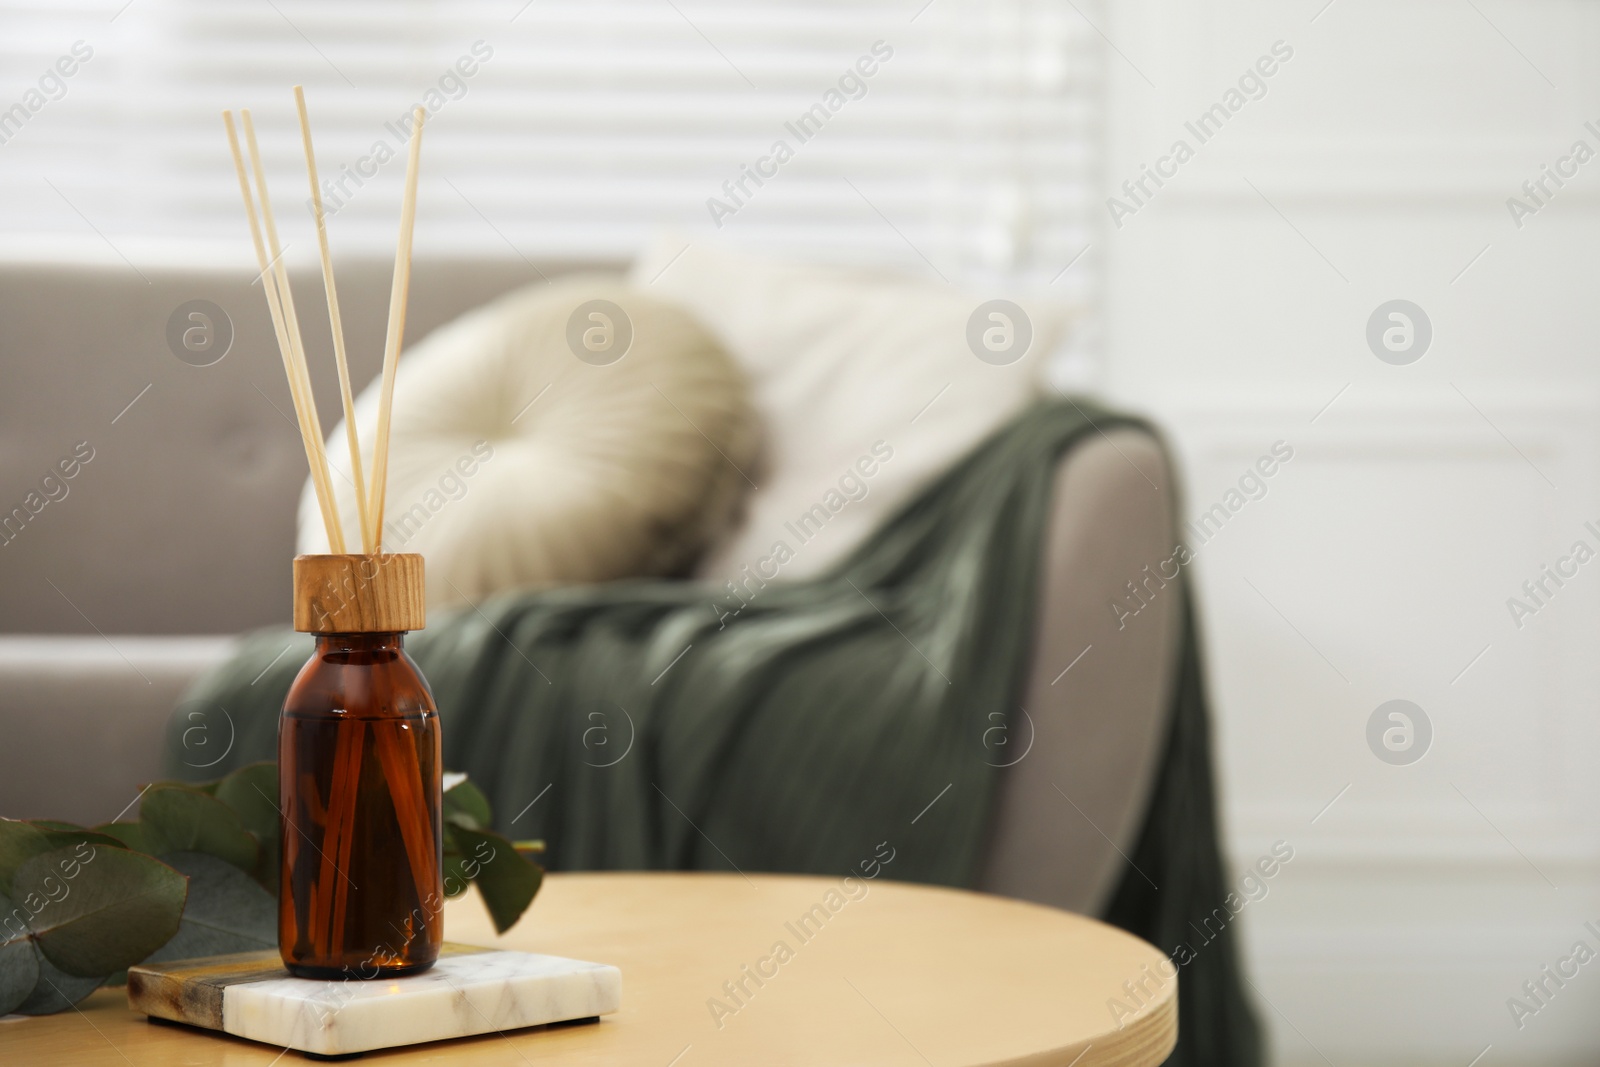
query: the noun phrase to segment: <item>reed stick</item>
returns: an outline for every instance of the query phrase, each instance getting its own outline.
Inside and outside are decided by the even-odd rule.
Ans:
[[[437,906],[437,902],[430,903],[436,859],[434,848],[434,829],[430,815],[430,808],[422,794],[423,785],[419,759],[415,744],[401,734],[398,723],[385,723],[386,729],[373,728],[374,745],[392,801],[417,892],[419,905],[426,909]],[[411,736],[420,736],[420,726]]]
[[[426,111],[415,109],[391,296],[370,491],[365,486],[345,344],[304,93],[294,87],[306,159],[352,467],[363,547],[367,555],[380,554],[395,369],[404,333],[409,286],[421,134]],[[248,172],[231,110],[223,115],[262,280],[331,552],[342,556],[346,550],[303,343],[250,112],[240,111],[249,158]],[[325,939],[330,951],[339,953],[345,937],[350,885],[344,869],[351,866],[366,735],[365,723],[356,719],[337,731],[326,808],[320,821],[323,826],[321,865],[311,891],[304,934],[313,944]],[[417,750],[400,731],[372,723],[373,750],[393,804],[421,906],[435,908],[432,889],[439,875],[438,839]],[[307,782],[305,802],[312,810],[318,805],[315,784]]]
[[[345,554],[345,543],[324,448],[324,439],[315,403],[300,330],[282,250],[278,237],[264,171],[249,109],[241,109],[241,117],[257,191],[266,238],[292,352],[293,375],[298,381],[304,407],[296,413],[314,440],[317,461],[312,472],[314,481],[320,476],[329,500],[327,511],[331,514],[334,525],[329,535],[330,551],[336,554]]]
[[[314,435],[305,414],[309,399],[300,387],[289,332],[289,324],[282,305],[276,276],[271,268],[232,113],[224,110],[223,117],[243,201],[249,223],[263,288],[284,366],[316,495],[331,545],[337,535],[342,539],[320,436]],[[248,112],[244,114],[248,130]]]
[[[319,181],[303,87],[296,84],[294,90],[306,162],[336,363],[338,373],[363,551],[369,554],[376,553],[377,547],[370,519],[347,355]]]
[[[381,551],[386,489],[391,414],[395,372],[404,331],[410,276],[418,172],[422,131],[426,113],[421,106],[413,110],[413,126],[409,149],[400,227],[391,292],[385,348],[369,511],[371,520],[377,528],[377,551]]]
[[[341,724],[335,751],[324,842],[325,847],[332,838],[332,853],[324,852],[318,887],[322,908],[325,922],[330,935],[327,943],[330,951],[337,953],[342,950],[348,901],[349,874],[353,849],[355,807],[358,802],[360,774],[364,747],[365,723],[359,719]],[[374,738],[381,733],[374,723]]]

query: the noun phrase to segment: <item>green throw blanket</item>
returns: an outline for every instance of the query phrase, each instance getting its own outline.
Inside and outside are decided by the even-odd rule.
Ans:
[[[972,885],[979,872],[997,777],[983,733],[1018,706],[1029,665],[1043,542],[1057,464],[1064,453],[1108,427],[1139,422],[1070,401],[1039,406],[1021,415],[919,494],[845,562],[815,580],[748,587],[743,600],[701,583],[651,580],[507,595],[443,619],[407,639],[409,650],[430,682],[444,721],[445,766],[468,772],[489,796],[503,832],[547,841],[552,869],[680,869],[860,873],[883,841],[895,850],[893,877],[956,886]],[[1228,895],[1219,852],[1203,677],[1192,615],[1186,624],[1168,741],[1133,861],[1146,876],[1125,869],[1104,918],[1172,953],[1189,944]],[[225,708],[237,735],[226,759],[198,773],[174,756],[174,773],[213,777],[243,762],[274,758],[277,715],[291,681],[310,652],[310,639],[276,630],[250,636],[234,659],[201,682],[174,721],[169,752],[179,754],[196,709]],[[1170,1063],[1187,1067],[1256,1067],[1263,1059],[1256,1024],[1244,995],[1233,924],[1181,956],[1180,1038]]]

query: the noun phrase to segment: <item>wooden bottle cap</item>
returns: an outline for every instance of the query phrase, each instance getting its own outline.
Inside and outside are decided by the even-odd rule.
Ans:
[[[314,633],[362,633],[422,630],[425,625],[424,559],[419,553],[370,555],[356,554],[302,555],[293,560],[294,609],[292,622],[296,631]]]

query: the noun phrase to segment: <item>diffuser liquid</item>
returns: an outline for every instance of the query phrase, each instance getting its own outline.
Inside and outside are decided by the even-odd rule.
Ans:
[[[279,950],[290,973],[311,978],[375,978],[416,972],[432,966],[442,941],[440,730],[430,693],[395,635],[321,635],[316,653],[296,680],[279,723],[279,776],[283,815]]]

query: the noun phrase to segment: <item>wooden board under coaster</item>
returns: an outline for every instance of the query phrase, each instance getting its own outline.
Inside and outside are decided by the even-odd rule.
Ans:
[[[340,1055],[553,1023],[593,1018],[619,1010],[622,978],[617,967],[559,957],[446,943],[436,964],[426,972],[397,979],[326,981],[290,977],[276,952],[258,952],[136,966],[128,971],[128,1006],[149,1016],[189,1024],[319,1055]]]

